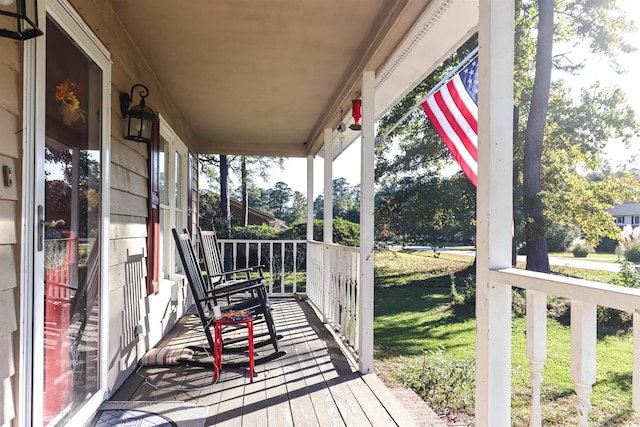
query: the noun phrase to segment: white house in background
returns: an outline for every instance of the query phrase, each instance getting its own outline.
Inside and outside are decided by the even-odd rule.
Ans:
[[[617,205],[607,211],[615,218],[616,225],[617,225],[621,228],[626,225],[630,225],[635,228],[640,224],[640,203],[636,202],[625,202],[625,203]]]

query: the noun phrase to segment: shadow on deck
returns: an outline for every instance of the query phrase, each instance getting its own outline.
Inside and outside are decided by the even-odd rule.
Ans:
[[[278,331],[283,337],[279,342],[280,348],[286,353],[276,359],[255,365],[254,382],[249,382],[248,367],[227,367],[241,359],[246,359],[246,355],[225,353],[220,378],[214,383],[212,368],[199,366],[177,365],[166,367],[143,367],[131,376],[109,401],[148,402],[182,402],[208,408],[206,426],[357,426],[416,426],[415,422],[393,395],[374,374],[362,375],[352,369],[333,337],[307,303],[288,299],[273,299],[272,311]],[[194,315],[185,315],[159,345],[180,348],[188,346],[204,346],[206,342],[198,318]],[[273,347],[267,346],[256,349],[256,358],[273,354]],[[261,334],[263,325],[256,325],[255,335]]]

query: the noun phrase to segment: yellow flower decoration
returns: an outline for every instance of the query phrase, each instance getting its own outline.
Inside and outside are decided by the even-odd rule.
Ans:
[[[68,126],[69,126],[79,118],[84,122],[85,120],[84,114],[85,112],[80,109],[80,102],[76,95],[76,91],[81,95],[84,91],[84,87],[68,79],[56,86],[55,100],[61,102],[60,111],[63,117],[63,123]]]

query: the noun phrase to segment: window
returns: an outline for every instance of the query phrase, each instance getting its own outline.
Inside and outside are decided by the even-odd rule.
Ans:
[[[174,274],[181,270],[180,261],[175,252],[168,249],[174,246],[171,231],[174,227],[181,232],[187,222],[187,179],[186,175],[188,168],[186,163],[188,158],[188,149],[161,117],[160,122],[160,139],[158,171],[159,175],[158,189],[160,204],[159,274],[161,279],[173,279]]]
[[[640,225],[640,216],[633,216],[632,219],[632,225]]]
[[[617,216],[616,219],[616,224],[619,225],[624,225],[625,221],[624,220],[624,216]]]

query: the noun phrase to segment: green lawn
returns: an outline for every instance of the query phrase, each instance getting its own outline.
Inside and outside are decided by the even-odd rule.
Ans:
[[[472,309],[452,309],[451,274],[459,278],[472,261],[469,257],[456,258],[454,254],[447,253],[437,257],[431,252],[396,251],[383,251],[376,254],[375,326],[375,346],[376,370],[383,380],[392,385],[403,384],[417,388],[426,383],[440,384],[444,391],[427,392],[423,389],[417,391],[436,402],[451,401],[456,408],[440,408],[460,414],[462,418],[473,416],[473,396],[462,397],[463,391],[459,391],[461,371],[472,369],[475,349],[475,320]],[[608,335],[601,332],[597,344],[597,381],[593,388],[591,425],[605,426],[623,425],[631,420],[631,393],[632,339],[629,331],[615,327]],[[570,330],[563,318],[548,321],[548,355],[543,372],[543,425],[576,425],[575,417],[573,383],[569,375]],[[513,423],[517,426],[528,425],[530,391],[528,362],[525,352],[525,318],[517,317],[513,320],[512,377],[512,393]],[[609,273],[581,271],[573,269],[567,273],[577,277],[605,281],[611,277]],[[432,401],[432,408],[439,409]],[[453,386],[449,381],[454,377]]]

